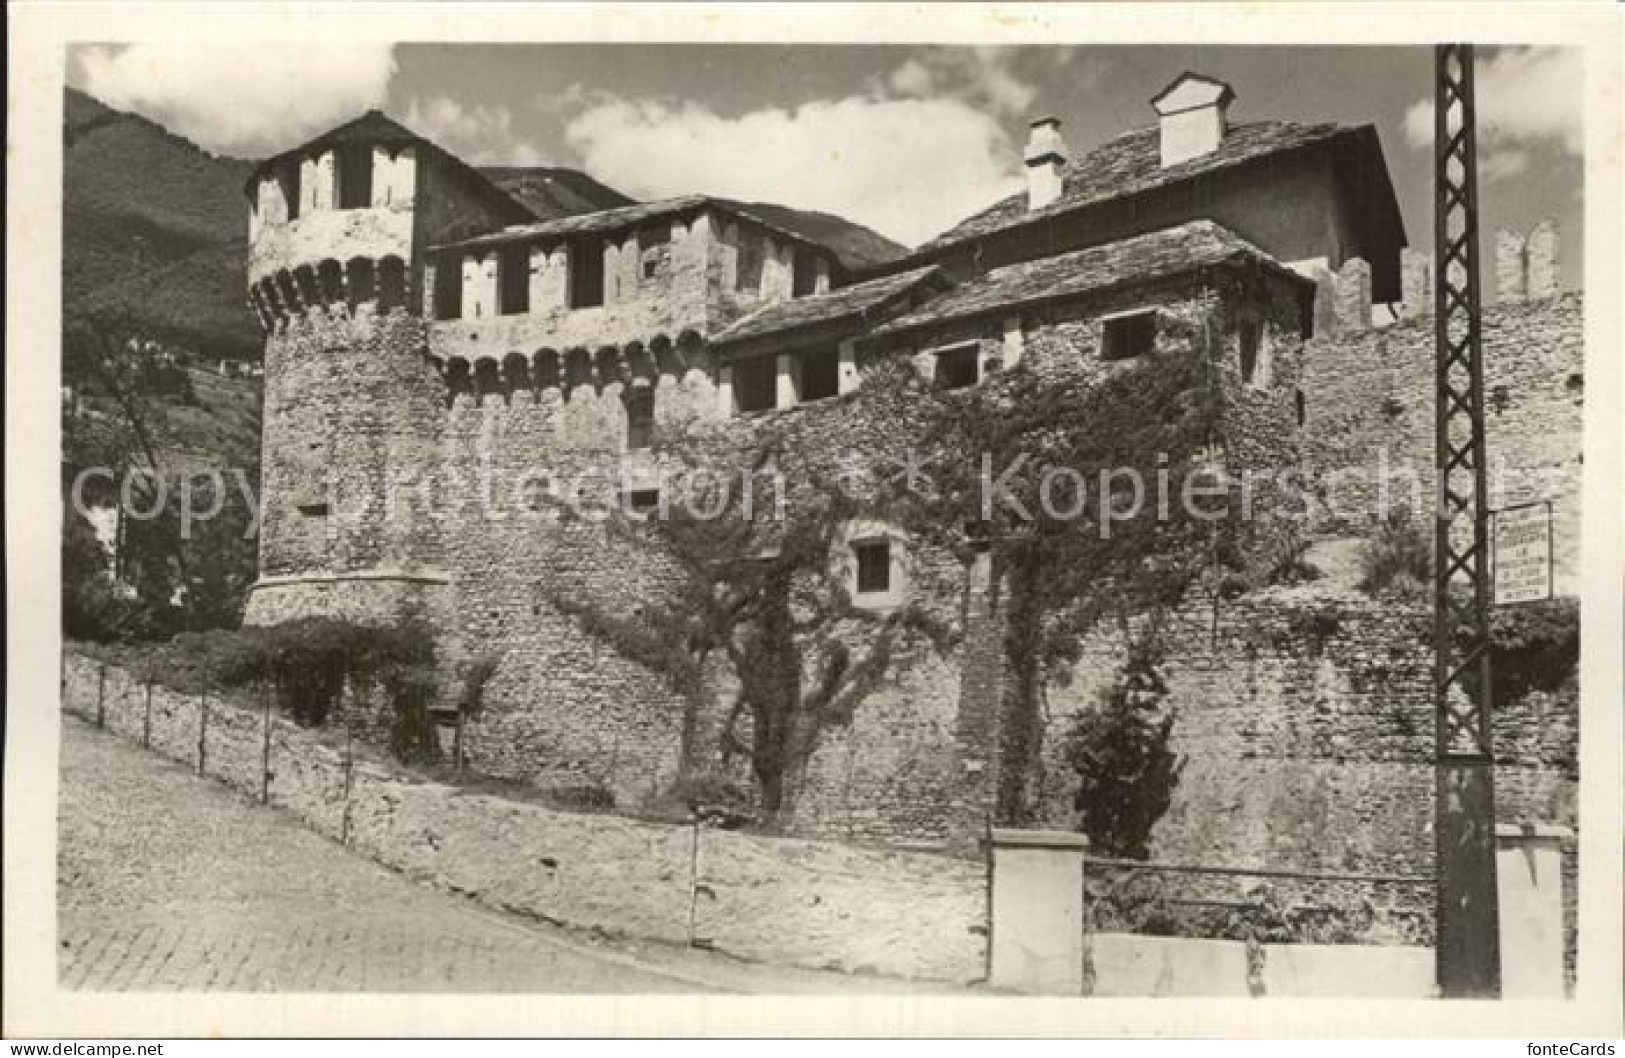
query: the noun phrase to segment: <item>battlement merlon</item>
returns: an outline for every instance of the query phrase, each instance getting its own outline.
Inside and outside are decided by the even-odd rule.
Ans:
[[[251,291],[282,273],[333,261],[347,273],[355,261],[379,262],[392,256],[406,262],[411,289],[417,290],[426,246],[492,231],[536,217],[475,169],[430,141],[375,110],[259,164],[244,188],[250,203],[248,272]]]

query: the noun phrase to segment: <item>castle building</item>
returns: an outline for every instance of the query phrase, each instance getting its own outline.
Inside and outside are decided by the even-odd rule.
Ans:
[[[1229,459],[1280,468],[1329,449],[1313,379],[1338,329],[1369,330],[1372,303],[1416,300],[1401,275],[1405,232],[1374,128],[1229,121],[1230,87],[1185,73],[1151,101],[1156,120],[1071,160],[1056,119],[1035,120],[1023,156],[1029,186],[884,267],[850,267],[836,250],[740,202],[699,194],[566,216],[539,216],[455,157],[376,111],[261,164],[250,181],[250,301],[266,333],[261,566],[245,620],[264,624],[312,612],[375,619],[422,613],[454,640],[502,659],[468,750],[477,769],[547,785],[596,784],[631,805],[672,781],[682,753],[683,713],[666,681],[588,634],[550,601],[561,585],[634,609],[660,582],[646,554],[591,519],[557,519],[541,500],[592,477],[646,507],[659,503],[659,456],[649,444],[655,426],[801,416],[832,451],[885,436],[886,414],[862,401],[866,365],[906,357],[940,388],[974,387],[995,372],[1032,371],[1060,386],[1087,386],[1147,351],[1210,335],[1222,351]],[[979,669],[997,632],[977,636],[976,570],[919,550],[887,526],[859,526],[845,538],[856,604],[883,608],[914,592],[957,614],[967,633],[956,655],[909,658],[806,763],[786,825],[797,833],[944,847],[985,822],[989,690]],[[1179,693],[1191,699],[1190,750],[1219,746],[1195,768],[1169,823],[1169,849],[1299,863],[1321,847],[1271,828],[1274,813],[1304,825],[1294,782],[1330,784],[1361,806],[1336,866],[1406,867],[1431,854],[1415,809],[1426,804],[1427,659],[1408,655],[1401,711],[1416,757],[1394,797],[1366,792],[1381,770],[1320,760],[1338,718],[1309,712],[1288,669],[1308,651],[1277,642],[1272,664],[1269,703],[1237,702],[1225,661],[1209,656],[1234,629],[1213,612]],[[1368,697],[1318,670],[1303,677],[1370,723]],[[1102,680],[1110,645],[1098,644],[1074,695],[1055,705],[1064,714]],[[432,508],[470,482],[500,509]],[[1363,636],[1400,636],[1385,619],[1362,610],[1347,623]],[[1363,371],[1322,382],[1354,403]],[[1235,620],[1300,630],[1247,604]],[[1059,786],[1048,799],[1064,817],[1066,792]],[[1397,852],[1383,843],[1417,823]]]

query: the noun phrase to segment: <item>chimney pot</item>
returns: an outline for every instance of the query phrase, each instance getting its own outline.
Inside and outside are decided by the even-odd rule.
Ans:
[[[1024,153],[1028,182],[1028,211],[1040,209],[1060,199],[1063,189],[1063,170],[1066,158],[1066,145],[1060,134],[1060,120],[1052,116],[1042,116],[1030,122],[1031,131]]]

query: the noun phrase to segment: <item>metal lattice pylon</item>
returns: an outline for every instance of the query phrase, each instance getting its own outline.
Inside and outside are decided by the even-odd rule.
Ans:
[[[1435,594],[1437,973],[1442,996],[1489,997],[1500,994],[1500,970],[1495,853],[1489,628],[1488,515],[1484,426],[1473,62],[1472,45],[1447,43],[1436,49],[1435,143],[1436,513],[1434,563]]]

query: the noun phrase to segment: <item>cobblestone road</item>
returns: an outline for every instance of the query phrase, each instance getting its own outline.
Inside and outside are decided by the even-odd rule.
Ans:
[[[62,987],[96,990],[673,992],[706,990],[703,985],[636,964],[625,956],[554,936],[549,931],[480,910],[461,898],[420,887],[317,836],[278,812],[250,803],[223,787],[65,716],[62,726],[58,872],[59,975]]]

